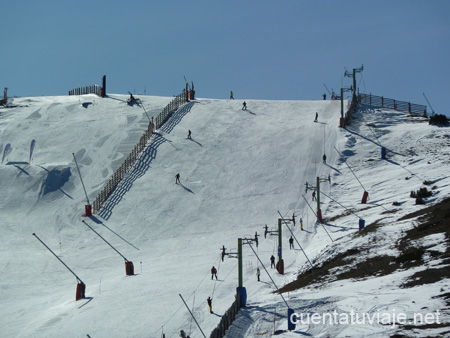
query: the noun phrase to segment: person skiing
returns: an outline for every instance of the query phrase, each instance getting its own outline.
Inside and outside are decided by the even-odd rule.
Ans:
[[[292,235],[289,240],[290,248],[290,249],[294,249],[294,241]]]
[[[324,93],[323,96],[323,100],[326,100],[326,93]]]
[[[180,180],[180,175],[178,172],[175,177],[176,177],[176,184],[181,183]]]
[[[318,112],[316,112],[315,118],[314,122],[318,122]]]
[[[188,130],[188,134],[187,139],[191,139],[191,132],[192,131]]]
[[[303,232],[303,220],[301,217],[300,220],[301,229]]]
[[[209,307],[210,313],[213,313],[212,306],[212,301],[211,297],[208,297],[207,302]]]
[[[234,101],[233,91],[231,91],[230,95],[230,99],[233,99]]]
[[[136,101],[136,100],[132,94],[133,93],[129,92],[130,96],[129,101],[128,99],[128,104],[131,105],[133,105]]]
[[[211,269],[211,280],[213,280],[214,275],[217,281],[218,280],[217,273],[217,269],[213,266]]]
[[[247,110],[247,105],[245,101],[244,100],[242,110]]]
[[[323,158],[323,163],[326,164],[326,156],[324,153]]]
[[[271,268],[274,268],[275,266],[275,257],[272,255],[270,259],[271,261]]]
[[[296,223],[295,216],[295,212],[292,217],[293,226],[295,227]]]
[[[257,271],[256,273],[258,282],[260,281],[260,270],[258,266]]]
[[[312,193],[312,200],[315,201],[316,199],[316,194],[314,190]]]

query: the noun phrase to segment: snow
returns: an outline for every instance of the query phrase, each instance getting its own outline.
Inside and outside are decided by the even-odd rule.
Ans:
[[[0,167],[1,263],[0,324],[3,337],[152,337],[177,337],[181,328],[196,338],[201,335],[179,296],[184,297],[207,337],[233,302],[237,283],[237,259],[220,260],[222,245],[230,252],[237,252],[237,238],[252,238],[256,231],[260,236],[257,251],[278,287],[296,279],[298,273],[311,267],[296,242],[294,251],[288,248],[289,231],[283,230],[285,276],[270,268],[269,257],[277,252],[277,236],[263,236],[265,224],[272,230],[277,230],[278,210],[285,218],[302,217],[305,231],[290,228],[315,266],[354,245],[366,251],[352,265],[383,252],[394,257],[398,255],[392,239],[413,226],[411,221],[395,221],[401,216],[425,207],[416,205],[409,192],[420,188],[426,179],[438,186],[429,202],[438,202],[450,194],[448,170],[450,137],[447,129],[430,126],[420,118],[409,118],[404,113],[366,107],[348,129],[339,129],[340,101],[280,101],[246,100],[248,111],[242,111],[242,101],[198,99],[181,107],[153,137],[138,162],[98,213],[91,218],[82,218],[86,199],[73,157],[77,159],[90,202],[94,199],[146,130],[150,118],[155,117],[172,98],[167,97],[139,96],[145,108],[126,105],[127,95],[112,95],[104,99],[91,95],[60,97],[39,97],[14,99],[15,108],[0,109],[0,152],[10,143],[13,149]],[[335,310],[341,313],[403,312],[410,318],[417,312],[432,312],[442,308],[443,301],[432,297],[450,289],[448,280],[407,289],[398,288],[399,282],[415,272],[406,270],[389,275],[359,280],[340,280],[283,295],[294,312],[324,314]],[[244,285],[247,289],[248,303],[227,333],[227,337],[271,337],[275,330],[287,330],[287,307],[262,268],[260,282],[256,282],[257,259],[250,248],[244,244]],[[324,337],[388,336],[399,328],[394,325],[375,324],[298,324],[295,331],[281,334],[284,338],[305,335]],[[321,226],[306,201],[315,209],[310,193],[305,194],[305,185],[330,176],[331,182],[322,183],[321,206],[325,219],[338,218]],[[87,284],[86,299],[75,301],[76,279],[31,234],[35,233]],[[136,276],[126,276],[123,259],[83,224],[83,219],[134,264]],[[383,224],[375,234],[357,237],[359,216],[369,225],[378,221]],[[445,251],[445,236],[432,235],[422,242],[431,250]],[[368,204],[359,203],[364,191],[354,174],[369,193]],[[210,270],[213,265],[218,269],[219,281],[211,281]],[[33,157],[29,162],[29,147],[32,139],[37,141]],[[381,160],[380,145],[388,149],[388,160]],[[206,301],[212,295],[214,315],[208,312]],[[176,173],[180,173],[181,184],[175,184]],[[449,314],[443,314],[441,320],[449,322]],[[189,128],[192,132],[192,140],[186,139]],[[324,152],[327,156],[327,164],[321,163]],[[426,337],[430,329],[418,332]],[[313,123],[316,111],[320,122]]]

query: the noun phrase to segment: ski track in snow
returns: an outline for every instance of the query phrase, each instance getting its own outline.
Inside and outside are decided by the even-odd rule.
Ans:
[[[142,337],[177,337],[181,328],[195,337],[201,335],[178,295],[183,296],[207,336],[212,331],[233,301],[237,282],[237,259],[219,260],[223,244],[229,252],[237,252],[237,238],[261,235],[257,252],[279,287],[296,279],[298,272],[309,270],[309,263],[300,249],[289,250],[287,229],[283,230],[285,276],[270,268],[270,256],[278,251],[276,236],[263,236],[265,224],[272,230],[277,230],[278,210],[285,218],[297,217],[297,226],[292,230],[310,259],[316,264],[357,244],[368,249],[359,261],[391,246],[389,240],[410,227],[410,222],[393,223],[399,216],[421,208],[409,198],[409,191],[419,189],[425,179],[435,181],[438,188],[437,201],[448,195],[450,190],[448,170],[450,138],[446,128],[436,128],[422,122],[410,123],[403,113],[365,107],[363,115],[346,129],[339,129],[340,101],[279,101],[247,100],[248,111],[242,111],[240,101],[199,99],[184,106],[156,133],[132,170],[115,190],[97,216],[84,220],[134,263],[136,276],[125,276],[124,260],[81,222],[86,200],[72,154],[76,156],[90,200],[94,199],[112,174],[121,164],[145,130],[148,119],[141,107],[126,105],[127,95],[112,95],[106,99],[86,95],[14,99],[15,109],[0,109],[0,149],[11,143],[13,150],[0,168],[2,193],[0,197],[1,231],[0,325],[3,337]],[[317,288],[309,287],[284,295],[291,309],[305,313],[350,312],[369,313],[397,310],[411,315],[425,306],[429,312],[440,308],[440,300],[430,300],[443,287],[448,293],[449,281],[407,289],[398,289],[399,282],[412,273],[404,271],[375,279],[337,281]],[[272,337],[274,330],[287,330],[287,308],[262,268],[260,282],[256,281],[257,259],[249,248],[244,246],[244,285],[247,289],[248,303],[227,333],[227,337]],[[362,325],[299,324],[293,332],[284,332],[281,337],[338,337],[387,336],[397,331],[392,326],[375,323]],[[325,217],[342,216],[323,226],[317,223],[305,200],[315,209],[310,192],[305,193],[305,183],[316,185],[316,176],[327,180],[330,175],[331,183],[321,182],[322,191],[334,200],[321,195],[321,208]],[[383,218],[379,241],[370,246],[362,239],[352,236],[359,230],[356,214],[365,219],[367,225]],[[32,236],[34,232],[87,284],[86,299],[75,302],[76,279]],[[172,98],[140,96],[150,117],[155,117]],[[445,250],[445,242],[438,235],[423,240],[436,250]],[[360,204],[363,191],[344,161],[348,163],[369,193],[369,204]],[[211,281],[210,270],[213,265],[218,268],[219,281]],[[380,144],[388,148],[388,160],[380,160]],[[31,139],[37,140],[33,158],[28,161]],[[208,313],[206,301],[212,295],[214,315]],[[403,202],[398,212],[381,214],[394,209],[393,201]],[[303,218],[304,232],[299,229],[299,217]],[[174,184],[177,172],[181,177],[181,184]],[[327,164],[321,163],[324,152],[327,156]],[[386,252],[395,257],[396,251],[392,248]],[[316,111],[319,115],[318,123],[313,122]],[[193,139],[186,139],[189,128]]]

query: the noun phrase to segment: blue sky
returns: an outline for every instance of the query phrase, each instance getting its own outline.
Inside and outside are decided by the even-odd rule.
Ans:
[[[65,95],[70,89],[91,84],[101,84],[101,77],[107,74],[107,91],[113,93],[128,93],[168,96],[176,95],[184,86],[184,76],[194,83],[198,97],[227,98],[232,89],[236,99],[321,99],[326,87],[339,91],[340,87],[350,85],[352,80],[343,76],[345,69],[351,70],[364,64],[364,71],[357,77],[360,91],[426,105],[422,92],[426,94],[436,113],[450,114],[446,100],[449,94],[450,58],[450,1],[352,1],[252,1],[175,1],[86,1],[6,0],[2,2],[1,38],[0,88],[9,87],[9,94],[19,96]]]

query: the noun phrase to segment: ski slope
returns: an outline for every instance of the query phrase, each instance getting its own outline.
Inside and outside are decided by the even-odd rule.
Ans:
[[[184,298],[207,336],[218,324],[221,316],[233,302],[237,283],[237,260],[233,258],[220,259],[222,245],[230,252],[237,252],[237,238],[260,236],[258,254],[279,287],[295,279],[299,270],[308,265],[302,250],[288,250],[289,233],[284,234],[285,276],[270,269],[270,255],[276,255],[277,240],[275,236],[262,237],[266,223],[271,231],[277,228],[278,210],[286,217],[302,217],[305,231],[292,228],[309,257],[318,257],[332,244],[322,226],[315,223],[315,216],[306,203],[311,201],[310,193],[305,196],[305,183],[315,184],[316,177],[331,178],[331,183],[322,183],[324,193],[336,196],[361,196],[358,184],[349,178],[336,147],[367,169],[359,174],[369,177],[375,171],[364,161],[366,156],[374,156],[380,149],[364,143],[370,136],[368,130],[356,135],[339,129],[340,101],[280,101],[246,100],[248,109],[243,111],[241,101],[204,99],[195,100],[180,108],[162,128],[158,130],[134,167],[113,193],[98,214],[86,219],[82,217],[86,200],[72,154],[76,156],[90,202],[94,199],[110,176],[126,157],[147,127],[149,119],[156,116],[172,98],[141,96],[145,111],[140,107],[126,105],[126,95],[112,95],[106,99],[86,95],[74,97],[42,97],[14,99],[15,109],[0,109],[0,151],[10,142],[13,149],[0,167],[1,193],[0,195],[1,235],[0,263],[2,274],[0,300],[0,325],[3,337],[133,337],[177,337],[181,328],[196,338],[200,333],[180,298]],[[275,327],[286,329],[286,308],[262,269],[262,282],[256,282],[257,259],[251,250],[244,246],[244,284],[247,288],[249,306],[228,337],[271,337]],[[386,177],[381,191],[370,196],[379,203],[391,204],[393,200],[381,201],[400,187],[392,184],[381,164],[377,163],[380,167],[370,182],[372,191],[380,178]],[[85,300],[75,301],[76,279],[31,234],[36,233],[87,285]],[[124,260],[83,224],[83,219],[134,264],[136,276],[125,276]],[[353,334],[357,331],[349,327],[314,326],[300,329],[311,334]],[[335,239],[357,232],[357,222],[349,218],[341,227],[329,230]],[[294,309],[306,306],[301,291],[288,297]],[[342,212],[325,197],[321,209],[329,214]],[[210,270],[213,265],[218,269],[219,281],[211,281]],[[32,139],[37,140],[33,158],[29,161],[29,145]],[[209,313],[206,302],[208,296],[212,296],[214,314]],[[349,282],[346,287],[349,303],[354,301]],[[323,297],[338,298],[334,292],[326,289]],[[373,214],[366,214],[368,222],[379,215],[372,210]],[[277,307],[280,313],[277,323],[272,323]],[[175,184],[176,173],[180,173],[181,184]],[[308,305],[318,295],[308,294]],[[318,123],[313,122],[316,111],[319,115]],[[192,140],[187,139],[188,130],[192,130]],[[325,152],[328,164],[321,163]],[[299,336],[293,332],[284,336]]]

